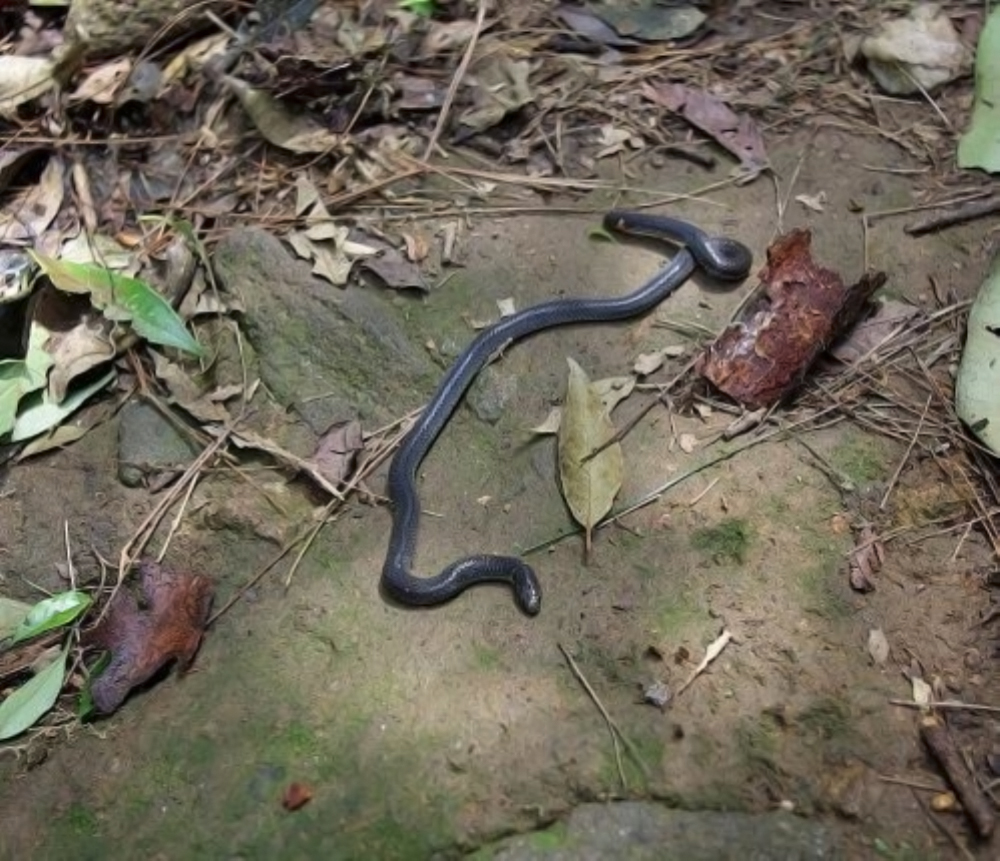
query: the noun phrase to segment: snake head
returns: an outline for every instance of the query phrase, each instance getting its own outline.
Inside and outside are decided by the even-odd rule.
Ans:
[[[727,237],[715,235],[704,235],[702,241],[688,244],[688,249],[702,268],[713,278],[725,281],[742,281],[749,273],[753,265],[753,255],[749,248],[739,241]]]
[[[518,560],[519,564],[517,570],[512,573],[511,585],[518,605],[524,613],[530,616],[536,616],[540,610],[542,593],[537,577],[533,569],[525,563]]]

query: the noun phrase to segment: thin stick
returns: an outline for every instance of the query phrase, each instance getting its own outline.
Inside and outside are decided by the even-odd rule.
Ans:
[[[879,774],[877,776],[880,781],[886,783],[905,786],[914,789],[938,793],[947,791],[946,787],[940,784],[932,784],[886,775]]]
[[[443,131],[451,108],[462,80],[470,64],[475,48],[484,25],[487,5],[486,0],[479,0],[475,26],[461,61],[452,79],[433,131],[424,154],[425,160],[431,156],[437,147],[438,141]]]
[[[157,561],[162,563],[173,537],[179,528],[182,519],[187,510],[193,492],[198,483],[199,474],[196,474],[188,484],[187,490],[182,500],[172,521],[169,531],[157,556]]]
[[[993,706],[982,704],[972,704],[954,700],[932,701],[925,703],[916,702],[911,700],[890,699],[889,704],[908,708],[954,710],[995,714],[1000,714],[1000,706]]]
[[[722,478],[717,476],[699,493],[688,503],[688,507],[693,507],[705,497],[718,483]]]
[[[912,236],[918,236],[944,228],[968,222],[1000,211],[1000,196],[995,196],[985,200],[968,202],[958,205],[951,211],[936,215],[929,216],[912,224],[904,226],[904,232]]]
[[[644,776],[648,778],[648,773],[644,763],[635,747],[611,717],[598,696],[566,648],[561,644],[557,644],[573,674],[580,683],[599,711],[607,725],[612,738],[618,771],[623,790],[628,788],[621,758],[619,739],[642,772]]]
[[[247,592],[261,581],[265,575],[277,565],[290,551],[297,544],[303,540],[304,535],[300,535],[285,545],[270,562],[265,565],[248,581],[233,594],[224,605],[211,615],[205,625],[206,629],[213,625],[215,621],[225,613],[244,596]]]
[[[917,427],[905,452],[891,478],[889,482],[884,495],[879,506],[879,510],[884,511],[891,493],[895,486],[905,465],[908,461],[915,445],[918,439],[934,397],[933,394],[928,396],[924,409],[920,417]]]

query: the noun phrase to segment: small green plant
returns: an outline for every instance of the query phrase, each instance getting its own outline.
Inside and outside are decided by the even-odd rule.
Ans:
[[[399,7],[405,11],[408,11],[421,16],[428,17],[432,16],[435,10],[435,4],[434,0],[399,0]]]

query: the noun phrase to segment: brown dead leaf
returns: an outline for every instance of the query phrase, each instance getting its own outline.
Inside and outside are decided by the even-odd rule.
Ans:
[[[261,89],[252,87],[245,82],[230,76],[226,76],[222,79],[237,97],[258,130],[268,142],[291,152],[303,154],[320,153],[336,150],[342,143],[342,137],[320,126],[309,115],[292,112],[280,101]]]
[[[646,83],[641,88],[641,93],[648,99],[680,115],[691,124],[711,137],[739,160],[743,171],[748,179],[754,177],[770,165],[761,132],[752,118],[745,114],[737,115],[723,102],[710,94],[675,83],[656,86]]]
[[[444,103],[447,87],[438,81],[399,73],[392,77],[393,86],[397,91],[397,97],[396,106],[401,110],[411,111],[424,110],[436,110]]]
[[[908,303],[888,299],[878,303],[874,314],[854,326],[847,335],[832,346],[828,354],[846,364],[852,364],[858,361],[880,345],[898,328],[906,324],[921,312],[918,308]]]
[[[413,263],[419,263],[423,261],[428,257],[430,250],[430,245],[425,235],[416,232],[412,233],[403,233],[402,235],[405,243],[407,259]]]
[[[380,255],[364,259],[361,263],[362,268],[378,277],[387,286],[394,289],[415,289],[425,293],[429,292],[429,287],[419,267],[408,259],[404,253],[398,249],[386,245]]]
[[[320,474],[324,476],[333,486],[338,486],[350,476],[354,468],[358,453],[364,449],[361,423],[355,420],[334,424],[318,442],[315,452],[309,460]]]
[[[442,53],[463,49],[477,31],[476,21],[463,19],[449,22],[431,21],[420,47],[420,54],[424,57],[430,58]]]
[[[866,524],[860,532],[856,549],[850,554],[849,573],[849,581],[852,588],[860,592],[869,592],[875,590],[875,580],[874,576],[880,569],[884,560],[884,545],[876,536],[874,529],[870,524]]]
[[[171,400],[196,419],[203,422],[214,422],[225,423],[232,417],[222,403],[226,398],[213,397],[213,392],[206,391],[205,387],[196,382],[181,365],[171,361],[161,354],[153,351],[155,375],[166,385],[171,395]]]
[[[496,50],[474,65],[468,81],[474,92],[475,105],[459,117],[459,123],[476,132],[481,132],[497,124],[509,114],[534,101],[534,95],[529,84],[531,65],[528,60],[517,60],[504,55],[502,51]]]
[[[116,61],[103,64],[89,73],[70,96],[70,101],[88,101],[102,105],[109,105],[114,101],[121,87],[128,78],[132,68],[131,60],[125,58]]]
[[[285,810],[290,811],[296,811],[302,807],[311,800],[313,796],[313,792],[311,788],[305,784],[298,782],[292,782],[285,789],[282,799],[282,805]]]
[[[176,660],[181,671],[189,667],[198,651],[215,592],[211,581],[203,576],[177,572],[150,559],[143,559],[139,565],[140,587],[144,609],[140,609],[136,595],[127,587],[121,588],[113,598],[102,621],[83,637],[86,648],[111,651],[111,661],[92,685],[91,692],[96,709],[103,714],[112,713],[119,707],[133,688],[148,681],[164,666]]]

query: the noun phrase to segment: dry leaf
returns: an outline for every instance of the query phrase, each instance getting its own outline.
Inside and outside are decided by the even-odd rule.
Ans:
[[[50,58],[12,55],[0,56],[0,116],[11,116],[17,107],[42,95],[57,84],[54,75],[56,64]]]
[[[313,792],[307,785],[297,782],[290,783],[284,793],[282,799],[282,805],[285,810],[292,811],[298,810],[311,800],[313,796]]]
[[[74,101],[89,101],[96,104],[105,105],[111,104],[115,99],[123,83],[127,80],[132,68],[131,61],[126,58],[100,66],[87,75],[70,97]]]
[[[508,298],[497,300],[497,305],[501,318],[510,316],[516,313],[516,306],[513,298],[509,297]]]
[[[320,126],[306,115],[293,113],[266,91],[255,88],[236,78],[226,75],[223,79],[235,94],[258,130],[271,143],[294,153],[321,153],[337,149],[341,143],[341,137]]]
[[[596,455],[592,454],[615,435],[615,429],[598,393],[593,390],[585,373],[575,361],[568,359],[569,373],[566,398],[558,435],[559,471],[563,494],[574,517],[585,529],[585,550],[590,553],[593,528],[610,509],[621,487],[623,470],[622,450],[618,443],[610,444]]]
[[[887,639],[883,631],[879,628],[869,629],[867,647],[868,652],[873,661],[876,666],[884,666],[889,657],[890,651],[890,647]]]
[[[861,592],[869,592],[875,589],[874,575],[880,570],[884,557],[884,545],[877,539],[873,527],[867,523],[862,529],[858,537],[858,544],[855,550],[851,552],[849,567],[849,581],[852,588]]]
[[[738,159],[747,178],[752,178],[768,167],[769,162],[760,130],[752,118],[746,114],[737,115],[721,100],[705,92],[677,83],[662,84],[658,86],[646,83],[641,86],[640,92],[649,100],[679,114],[692,125],[709,135]]]
[[[634,364],[633,369],[635,373],[641,376],[645,376],[653,373],[661,368],[665,360],[665,356],[664,351],[661,350],[650,353],[639,354]]]
[[[349,477],[353,470],[358,454],[364,448],[361,423],[355,420],[336,424],[327,431],[319,441],[310,461],[321,474],[334,486],[338,486]]]
[[[600,398],[609,415],[618,404],[630,395],[634,389],[637,378],[630,376],[617,377],[605,378],[590,384],[593,390]]]
[[[794,199],[810,210],[820,213],[824,212],[825,204],[827,200],[826,192],[822,191],[814,195],[799,194]]]
[[[557,434],[561,423],[562,410],[558,407],[553,407],[544,421],[540,424],[530,429],[531,433],[543,435]]]
[[[161,354],[152,351],[154,358],[154,365],[156,377],[166,384],[171,396],[171,400],[199,421],[226,423],[231,417],[227,409],[215,398],[193,379],[182,366],[171,361]]]
[[[179,573],[145,558],[139,565],[143,610],[134,594],[126,587],[115,593],[103,621],[84,638],[86,647],[111,651],[111,661],[92,685],[91,691],[97,711],[106,714],[115,711],[133,688],[148,681],[165,665],[176,660],[182,670],[189,666],[198,650],[213,598],[213,586],[204,576]]]
[[[9,203],[0,214],[0,242],[27,240],[37,241],[50,225],[61,207],[65,193],[64,182],[65,170],[62,160],[57,156],[53,156],[49,160],[37,184],[29,186],[12,197]]]
[[[934,696],[932,686],[925,681],[918,675],[913,675],[911,679],[911,688],[913,701],[921,705],[926,705],[934,700]]]

